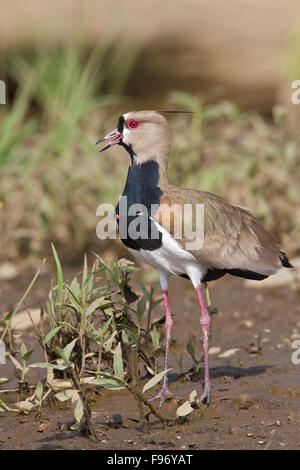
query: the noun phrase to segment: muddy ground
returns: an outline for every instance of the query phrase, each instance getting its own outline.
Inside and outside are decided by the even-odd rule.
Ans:
[[[0,414],[0,449],[222,449],[299,449],[300,429],[300,411],[299,407],[300,389],[300,365],[293,365],[291,358],[293,351],[291,343],[300,336],[300,309],[297,293],[291,286],[271,287],[250,287],[242,279],[228,277],[210,284],[213,304],[219,308],[219,314],[213,317],[213,332],[210,345],[221,348],[218,354],[210,354],[210,368],[212,387],[212,401],[209,408],[204,405],[190,415],[186,423],[164,429],[159,421],[151,418],[148,433],[143,430],[138,422],[139,414],[135,400],[126,392],[109,392],[101,389],[93,407],[93,418],[95,427],[98,432],[99,442],[94,442],[68,429],[73,420],[71,406],[63,404],[44,409],[41,421],[35,413],[25,416],[5,412]],[[175,408],[175,399],[186,399],[191,391],[195,389],[200,393],[203,369],[191,382],[184,381],[179,373],[178,357],[183,354],[183,369],[187,370],[192,364],[185,345],[194,334],[198,357],[201,350],[201,335],[199,321],[199,310],[194,292],[188,281],[174,278],[170,286],[170,300],[175,322],[169,363],[173,368],[170,378],[170,388],[175,396],[164,405],[163,412],[170,415]],[[28,284],[29,274],[14,281],[3,283],[1,299],[3,308],[11,307],[7,303],[19,298]],[[25,307],[37,307],[44,303],[49,285],[49,275],[43,275],[32,294],[26,301]],[[239,348],[234,354],[226,358],[218,356],[232,348]],[[1,366],[1,376],[13,374],[5,366]],[[5,394],[8,404],[17,398]],[[40,422],[47,424],[41,433]],[[31,362],[37,362],[34,354]],[[33,381],[39,377],[30,376]]]

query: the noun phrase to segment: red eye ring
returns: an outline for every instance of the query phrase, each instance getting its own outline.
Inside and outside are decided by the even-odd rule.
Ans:
[[[127,128],[131,129],[135,129],[139,127],[140,125],[140,121],[134,119],[130,119],[132,120],[127,121],[126,126],[127,124]]]

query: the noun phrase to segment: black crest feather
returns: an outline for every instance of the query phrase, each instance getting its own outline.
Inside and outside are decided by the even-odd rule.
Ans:
[[[181,114],[179,113],[186,114],[191,114],[195,113],[193,111],[177,110],[156,110],[156,112],[161,113],[174,113]]]

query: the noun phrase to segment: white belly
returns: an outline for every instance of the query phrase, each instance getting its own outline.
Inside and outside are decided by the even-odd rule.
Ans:
[[[152,251],[143,250],[145,249],[137,250],[127,248],[131,254],[141,261],[167,273],[170,275],[179,275],[186,274],[191,280],[196,288],[201,282],[206,273],[208,268],[197,261],[194,255],[183,249],[177,241],[171,237],[171,235],[155,221],[156,226],[162,234],[162,247]]]

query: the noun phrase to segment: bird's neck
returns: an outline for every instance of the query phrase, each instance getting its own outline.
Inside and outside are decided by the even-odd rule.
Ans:
[[[149,160],[140,164],[132,162],[129,168],[125,187],[123,192],[123,196],[127,196],[127,202],[128,206],[139,203],[146,205],[149,209],[151,204],[159,204],[160,197],[162,193],[162,187],[164,184],[167,177],[166,173],[155,160]]]
[[[138,175],[140,179],[144,178],[146,182],[150,178],[150,183],[158,177],[157,181],[161,187],[169,185],[168,176],[168,170],[169,148],[165,149],[151,149],[150,154],[149,151],[140,152],[137,156],[132,147],[123,143],[122,145],[128,153],[130,157],[130,165],[128,173],[128,177],[130,174]]]

